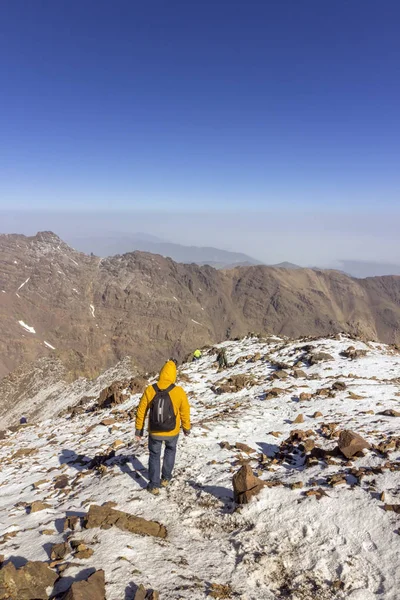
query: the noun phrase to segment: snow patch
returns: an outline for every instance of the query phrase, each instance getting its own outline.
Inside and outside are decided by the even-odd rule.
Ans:
[[[30,278],[29,276],[18,288],[17,291],[19,291],[21,289],[29,282]]]
[[[56,348],[46,341],[44,341],[44,344],[49,348],[53,350],[57,349]]]
[[[95,317],[95,308],[93,304],[90,304],[90,308],[93,318]]]
[[[202,324],[197,321],[193,319],[191,319],[192,322],[196,324],[201,326]]]
[[[24,321],[21,320],[17,322],[22,326],[20,327],[22,327],[27,331],[31,333],[35,334],[36,332],[34,328],[26,324]]]

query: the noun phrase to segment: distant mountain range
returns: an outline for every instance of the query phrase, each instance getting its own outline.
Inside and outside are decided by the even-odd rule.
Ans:
[[[148,234],[137,233],[130,235],[115,235],[96,237],[68,237],[66,241],[76,249],[87,254],[92,253],[101,257],[120,255],[130,252],[137,251],[147,252],[171,258],[177,262],[189,264],[193,263],[201,265],[207,264],[216,268],[224,268],[228,266],[249,265],[262,264],[258,260],[243,253],[228,251],[211,247],[188,246],[169,242]]]
[[[265,265],[243,266],[219,270],[206,266],[179,263],[159,255],[136,251],[101,259],[74,250],[52,232],[42,232],[30,237],[19,235],[0,235],[0,378],[24,363],[53,354],[62,361],[71,377],[87,376],[94,377],[126,356],[132,356],[135,364],[147,370],[158,368],[168,356],[183,357],[195,348],[244,335],[251,331],[264,334],[272,333],[294,337],[301,335],[324,335],[343,331],[389,342],[400,342],[400,277],[380,277],[356,280],[339,271],[274,268]]]

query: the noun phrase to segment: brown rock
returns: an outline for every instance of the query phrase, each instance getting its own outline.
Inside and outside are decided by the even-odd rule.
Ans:
[[[50,556],[51,560],[59,560],[63,558],[69,553],[70,549],[68,543],[64,542],[65,543],[60,543],[53,545],[51,549]]]
[[[44,510],[48,508],[51,508],[51,505],[41,501],[34,501],[29,507],[29,512],[31,513],[40,512],[38,511]]]
[[[321,412],[317,411],[313,414],[313,418],[318,418],[323,417],[323,414]]]
[[[65,475],[61,475],[55,479],[54,486],[55,489],[62,489],[68,486],[69,482],[68,477]]]
[[[134,597],[134,600],[159,600],[159,594],[157,591],[153,590],[149,590],[147,591],[145,587],[142,585],[140,585],[137,590]]]
[[[87,578],[87,580],[73,583],[71,587],[62,600],[105,600],[105,578],[103,570],[98,570]]]
[[[237,449],[247,454],[251,454],[256,453],[256,450],[252,448],[246,444],[238,442],[235,445],[236,449]]]
[[[254,475],[251,468],[248,464],[242,466],[239,470],[233,477],[234,500],[239,504],[245,504],[249,503],[250,499],[255,495],[265,486],[265,482]]]
[[[384,506],[384,510],[387,511],[394,512],[398,514],[400,514],[400,504],[396,505],[385,504]]]
[[[308,401],[312,399],[312,394],[310,393],[302,392],[299,397],[300,401]]]
[[[48,600],[47,588],[52,588],[59,576],[43,562],[29,562],[18,570],[11,562],[0,569],[0,599],[9,600]]]
[[[333,383],[332,388],[333,390],[340,391],[346,390],[347,387],[345,383],[341,381],[338,381]]]
[[[400,412],[393,409],[388,409],[378,413],[380,415],[396,417],[400,417]]]
[[[266,398],[267,400],[276,398],[285,393],[286,393],[286,390],[280,388],[274,387],[266,392]]]
[[[296,378],[307,378],[307,376],[305,372],[303,370],[299,369],[294,369],[293,372],[293,376]]]
[[[110,418],[106,418],[101,421],[100,424],[105,426],[109,426],[114,424],[115,422],[116,424],[116,419],[111,417]]]
[[[300,413],[294,420],[293,423],[299,424],[304,422],[304,415]]]
[[[65,531],[68,529],[75,531],[78,527],[80,523],[80,517],[73,515],[74,516],[69,516],[65,518],[64,522],[64,526],[63,530]]]
[[[122,530],[141,535],[146,535],[163,538],[167,537],[167,531],[165,527],[156,521],[149,521],[122,511],[117,510],[108,505],[99,506],[95,505],[91,505],[84,521],[84,527],[87,529],[98,527],[105,529],[115,526]]]
[[[338,444],[339,449],[346,458],[351,458],[358,452],[364,449],[368,449],[371,447],[370,444],[359,435],[349,430],[345,430],[340,432]]]

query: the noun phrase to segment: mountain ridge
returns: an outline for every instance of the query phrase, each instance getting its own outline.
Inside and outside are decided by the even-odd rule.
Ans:
[[[209,266],[186,265],[158,255],[136,252],[105,258],[85,255],[71,248],[52,232],[40,232],[35,236],[28,237],[17,234],[0,235],[1,270],[0,275],[0,376],[4,376],[21,364],[54,353],[78,376],[94,377],[128,355],[139,367],[158,368],[166,356],[183,357],[197,346],[209,345],[244,335],[251,331],[295,337],[302,335],[326,335],[342,331],[390,343],[400,342],[400,277],[393,276],[356,280],[337,271],[302,269],[285,269],[260,265],[219,271]]]

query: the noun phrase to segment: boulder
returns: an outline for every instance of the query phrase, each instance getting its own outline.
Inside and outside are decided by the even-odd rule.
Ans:
[[[48,596],[47,589],[53,587],[55,582],[59,576],[45,563],[36,561],[34,562],[29,562],[22,567],[16,569],[14,565],[10,563],[0,569],[0,599],[9,600],[47,600]]]
[[[341,352],[340,351],[340,355],[346,358],[348,358],[352,360],[365,356],[367,354],[367,350],[363,349],[355,349],[355,347],[351,346]]]
[[[332,390],[338,391],[342,391],[346,390],[347,387],[345,383],[341,381],[335,381],[332,386]]]
[[[65,542],[63,543],[54,544],[51,549],[50,556],[51,560],[59,560],[64,558],[69,551],[69,547],[68,543]]]
[[[333,360],[333,356],[327,353],[321,352],[317,353],[313,353],[308,356],[308,361],[311,366],[320,363],[318,362],[323,362]]]
[[[349,430],[345,430],[340,432],[338,444],[339,449],[346,458],[350,458],[359,452],[364,449],[368,449],[371,447],[369,443],[358,434],[353,432]]]
[[[302,392],[299,397],[300,401],[308,401],[312,399],[312,393]]]
[[[378,413],[380,415],[395,417],[400,417],[400,412],[393,409],[388,409]]]
[[[134,597],[134,600],[159,600],[159,594],[157,591],[153,590],[146,590],[146,588],[142,585],[140,585],[137,590]]]
[[[166,539],[167,533],[165,526],[155,521],[150,521],[113,508],[108,503],[102,506],[91,505],[89,511],[84,519],[84,528],[89,529],[99,527],[103,529],[108,529],[115,526],[124,531],[137,534],[142,536],[147,535]]]
[[[62,489],[68,486],[69,482],[67,475],[61,475],[55,479],[54,486],[55,489]]]
[[[105,600],[105,577],[103,569],[96,571],[85,580],[73,583],[68,592],[64,595],[63,600]]]
[[[304,415],[300,413],[294,420],[293,423],[299,424],[304,422]]]
[[[97,403],[98,408],[103,409],[112,407],[121,404],[126,401],[130,396],[124,392],[130,384],[127,382],[116,381],[109,386],[103,389],[100,393]]]
[[[47,503],[40,501],[34,501],[29,507],[29,512],[32,513],[38,512],[44,510],[48,508],[51,508],[51,505]]]
[[[250,466],[247,464],[242,466],[239,470],[233,477],[233,486],[235,502],[239,504],[245,504],[249,503],[252,497],[258,493],[265,486],[265,482],[254,475]]]

